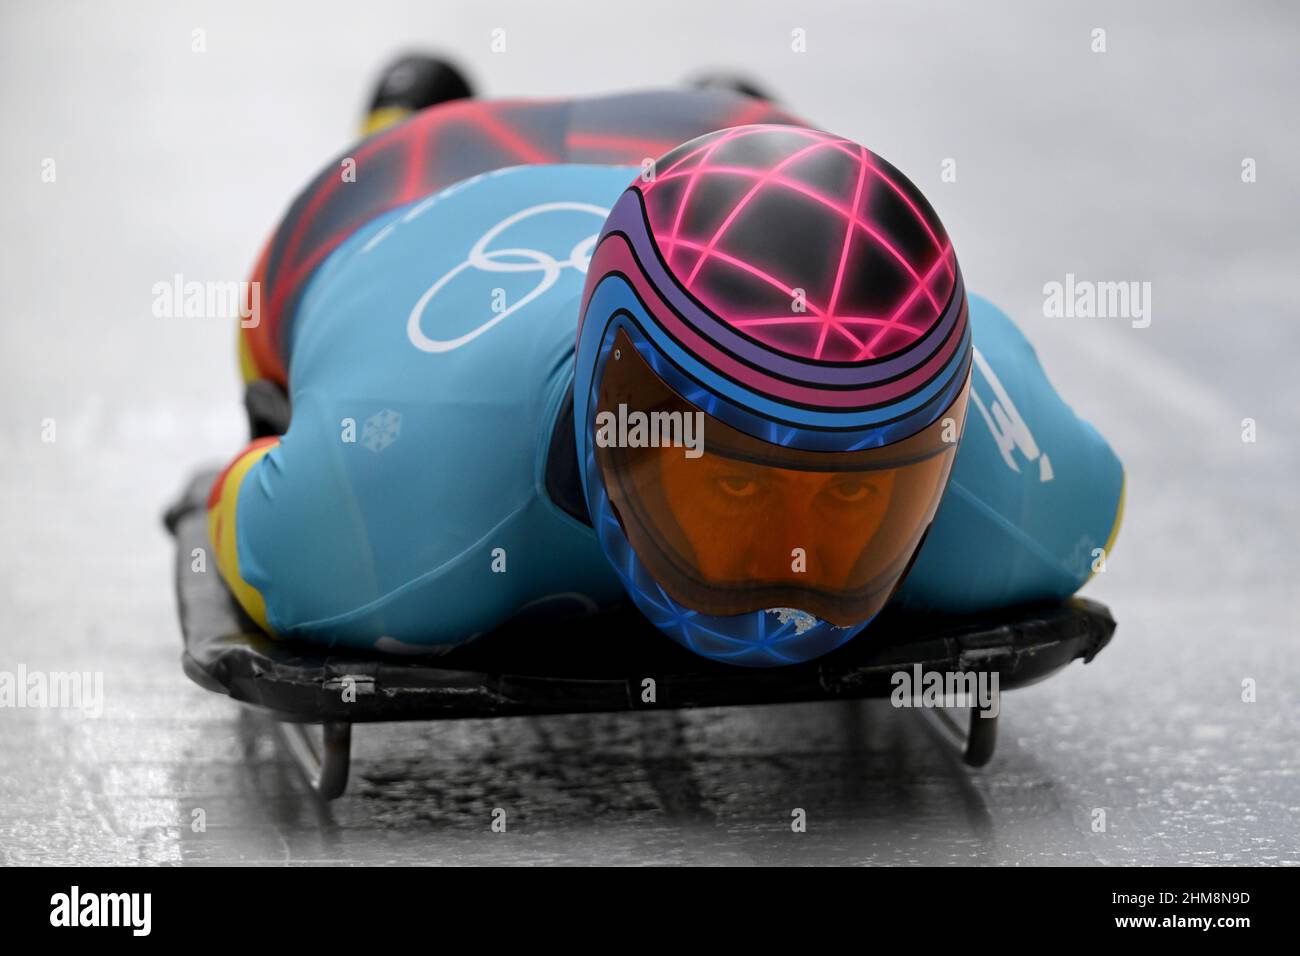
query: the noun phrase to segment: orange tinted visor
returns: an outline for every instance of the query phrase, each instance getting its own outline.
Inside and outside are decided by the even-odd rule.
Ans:
[[[659,584],[678,604],[709,615],[731,615],[766,609],[797,608],[840,627],[859,625],[879,612],[903,578],[937,510],[949,476],[965,418],[969,378],[948,410],[922,432],[888,446],[846,453],[798,450],[758,440],[710,417],[670,389],[648,365],[621,329],[600,385],[593,434],[595,457],[614,511],[635,553]]]

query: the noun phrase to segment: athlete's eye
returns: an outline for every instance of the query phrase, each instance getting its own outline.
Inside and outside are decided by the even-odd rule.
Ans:
[[[829,489],[830,493],[835,500],[845,503],[857,503],[865,500],[875,494],[876,489],[868,482],[857,479],[845,479],[833,483]]]
[[[724,476],[717,479],[717,485],[727,496],[735,498],[744,498],[754,496],[759,490],[758,483],[753,479],[742,476]]]

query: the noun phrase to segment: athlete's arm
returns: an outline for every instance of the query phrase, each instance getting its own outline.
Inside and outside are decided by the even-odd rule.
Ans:
[[[207,506],[209,535],[212,544],[219,573],[246,613],[264,630],[269,633],[264,595],[244,579],[238,555],[239,500],[240,492],[249,473],[271,449],[279,445],[278,437],[257,438],[229,463],[216,480],[210,492]]]
[[[1091,424],[1079,418],[1057,393],[1043,371],[1034,350],[1014,323],[992,304],[974,295],[969,302],[976,361],[972,372],[971,406],[948,488],[924,546],[895,600],[913,608],[950,613],[970,613],[1035,601],[1065,599],[1083,586],[1104,564],[1118,532],[1123,506],[1124,470],[1115,452]]]
[[[350,489],[351,478],[343,458],[357,447],[344,441],[342,429],[331,428],[329,420],[312,397],[295,410],[294,423],[284,436],[257,439],[235,458],[215,482],[208,501],[209,532],[220,574],[246,613],[269,634],[309,637],[333,618],[348,618],[379,597],[373,574],[374,559],[360,512],[363,506]]]

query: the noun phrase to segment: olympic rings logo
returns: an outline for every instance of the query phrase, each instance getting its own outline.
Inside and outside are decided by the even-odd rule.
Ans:
[[[589,213],[603,223],[610,210],[590,203],[562,201],[537,205],[517,212],[493,226],[481,236],[470,250],[466,258],[437,280],[423,293],[410,312],[407,325],[408,338],[417,349],[433,353],[449,352],[464,346],[547,292],[557,282],[566,267],[585,274],[599,234],[598,230],[582,239],[573,246],[567,258],[560,260],[540,250],[522,248],[488,249],[492,242],[505,230],[519,222],[541,215],[564,211]],[[426,309],[444,287],[458,275],[468,269],[491,273],[541,273],[537,283],[528,293],[468,332],[453,339],[439,339],[426,336],[421,326]]]

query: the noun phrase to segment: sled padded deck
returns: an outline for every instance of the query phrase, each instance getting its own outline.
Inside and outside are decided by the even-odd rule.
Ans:
[[[271,639],[247,618],[227,590],[211,560],[203,573],[190,570],[193,548],[209,550],[205,501],[216,471],[200,472],[164,518],[177,541],[176,585],[184,641],[183,668],[189,677],[205,688],[266,709],[282,720],[306,722],[367,722],[716,706],[889,696],[892,673],[919,665],[926,671],[997,671],[1002,691],[1041,680],[1078,658],[1089,662],[1111,639],[1116,624],[1106,606],[1078,597],[1061,604],[1010,609],[990,616],[953,619],[885,612],[864,633],[836,651],[813,662],[781,668],[747,668],[721,664],[693,655],[661,634],[632,607],[576,619],[516,622],[439,656],[413,658]],[[642,681],[655,679],[656,702],[642,704]],[[356,701],[343,699],[350,680]]]

